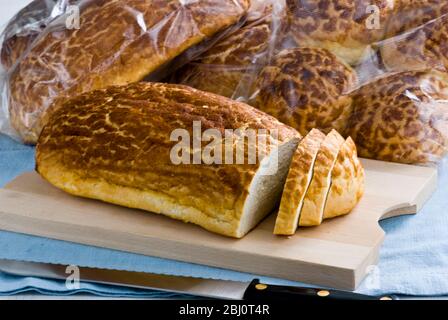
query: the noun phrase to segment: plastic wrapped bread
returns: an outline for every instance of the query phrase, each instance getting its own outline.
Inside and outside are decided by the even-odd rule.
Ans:
[[[9,73],[3,87],[3,123],[10,123],[22,140],[27,143],[35,143],[44,124],[46,111],[55,100],[73,96],[89,90],[102,88],[112,85],[120,85],[140,81],[192,47],[240,21],[246,15],[249,5],[248,0],[206,0],[192,1],[170,0],[88,0],[79,2],[80,16],[80,29],[68,29],[66,24],[68,16],[63,15],[52,21],[33,42],[32,46]]]
[[[394,11],[396,0],[286,0],[286,4],[291,28],[290,37],[296,46],[325,48],[341,58],[348,63],[355,65],[361,61],[369,49],[370,45],[383,39],[386,33],[386,27]]]
[[[448,40],[448,2],[447,5],[447,14],[409,31],[401,36],[385,42],[381,44],[381,56],[384,64],[388,71],[392,72],[416,70],[430,68],[434,68],[446,72],[448,71],[448,48],[446,44]]]
[[[268,55],[262,64],[251,70],[245,79],[253,79],[249,82],[242,81],[233,97],[246,102],[274,116],[283,122],[295,128],[303,135],[315,128],[327,133],[335,129],[347,139],[351,134],[359,148],[361,156],[381,160],[427,165],[441,160],[445,154],[444,108],[446,75],[448,71],[448,55],[446,43],[448,38],[448,4],[444,1],[408,0],[380,1],[308,0],[288,0],[283,4],[288,20],[288,26],[281,35],[274,33],[269,41]],[[422,71],[428,76],[429,69],[436,69],[440,73],[432,73],[433,77],[423,77],[408,72]],[[282,20],[284,15],[273,15],[273,21]],[[372,29],[376,20],[380,24]],[[393,118],[392,113],[400,119]]]
[[[344,133],[349,118],[352,110],[352,102],[349,94],[357,85],[357,77],[352,68],[326,49],[314,48],[295,48],[282,51],[274,57],[272,62],[262,69],[255,84],[257,90],[256,95],[251,104],[277,118],[281,121],[297,129],[302,135],[306,135],[311,129],[318,129],[327,133],[334,129]]]
[[[441,160],[446,154],[448,150],[448,74],[432,70],[400,72],[372,81],[353,93],[354,110],[349,125],[349,135],[354,139],[361,157],[410,164],[420,164],[435,163]]]
[[[278,5],[272,0],[253,1],[249,13],[247,23],[241,28],[223,39],[210,49],[205,52],[189,63],[183,68],[176,72],[173,80],[174,82],[191,86],[197,89],[222,95],[230,98],[232,97],[237,98],[238,94],[238,89],[247,90],[253,81],[252,77],[258,66],[264,64],[268,52],[270,40],[273,38],[273,34],[277,28],[281,28],[280,23],[284,25],[284,21],[276,20],[279,24],[275,26],[272,18],[274,10],[276,15],[283,11],[277,9]]]
[[[75,2],[74,0],[34,0],[27,6],[18,12],[12,20],[8,24],[3,32],[3,44],[1,47],[1,61],[4,68],[7,69],[11,68],[27,50],[31,48],[33,42],[53,19],[64,13],[68,5]]]

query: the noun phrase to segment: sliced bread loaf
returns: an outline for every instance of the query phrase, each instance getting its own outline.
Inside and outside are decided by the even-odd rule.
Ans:
[[[279,235],[292,235],[296,232],[305,196],[312,180],[314,166],[320,147],[326,136],[320,131],[314,128],[300,143],[298,148],[294,155],[284,189],[280,207],[275,226],[274,234]]]
[[[322,223],[323,219],[325,204],[327,200],[331,185],[331,175],[339,154],[341,148],[345,141],[342,137],[336,130],[332,130],[325,139],[322,144],[315,163],[313,177],[310,185],[306,194],[302,210],[300,214],[299,226],[316,226]]]

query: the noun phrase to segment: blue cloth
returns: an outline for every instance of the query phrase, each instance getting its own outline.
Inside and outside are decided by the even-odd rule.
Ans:
[[[136,289],[115,287],[115,286],[100,285],[85,283],[80,283],[80,289],[74,290],[68,290],[64,281],[56,281],[27,277],[20,277],[2,273],[0,273],[0,295],[5,296],[29,293],[36,293],[55,296],[67,296],[77,294],[89,294],[102,297],[125,298],[146,298],[169,299],[173,299],[192,298],[187,296],[170,293]]]
[[[379,265],[357,291],[367,294],[394,294],[428,296],[448,295],[448,199],[447,195],[448,175],[443,169],[438,190],[431,200],[418,215],[390,219],[381,223],[387,234],[381,253]],[[257,276],[244,273],[144,256],[65,242],[0,231],[0,259],[6,259],[57,263],[61,264],[175,275],[229,280],[250,281]],[[34,153],[33,148],[23,146],[4,136],[0,136],[0,186],[19,174],[34,169],[33,157]],[[0,294],[13,294],[29,290],[60,295],[72,294],[78,291],[68,290],[62,282],[29,278],[13,277],[0,273]],[[83,284],[81,291],[110,296],[167,298],[169,294],[151,291],[127,289],[87,284]],[[298,284],[290,281],[261,277],[262,280],[275,284]]]

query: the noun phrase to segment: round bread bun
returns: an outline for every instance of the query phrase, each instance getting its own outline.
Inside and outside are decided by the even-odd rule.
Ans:
[[[448,15],[444,15],[395,39],[391,39],[385,42],[381,48],[381,54],[384,65],[390,71],[398,72],[403,71],[419,70],[429,68],[435,68],[444,71],[448,71]]]
[[[411,164],[424,164],[438,161],[446,154],[448,143],[448,74],[436,71],[426,70],[424,71],[413,71],[394,74],[390,76],[381,78],[362,87],[353,93],[353,102],[354,108],[349,127],[349,134],[356,143],[360,156],[380,160]]]
[[[352,68],[326,49],[314,48],[296,48],[282,51],[273,59],[272,63],[262,70],[256,82],[255,86],[259,91],[251,103],[259,109],[272,115],[284,123],[296,128],[302,135],[306,135],[310,130],[315,128],[327,133],[334,129],[344,134],[351,111],[351,97],[345,94],[355,89],[357,82],[357,77]]]
[[[289,19],[291,37],[298,47],[321,47],[329,50],[352,65],[358,64],[368,52],[369,45],[384,38],[389,18],[393,14],[396,0],[286,0]],[[377,8],[378,17],[374,15],[372,8]]]

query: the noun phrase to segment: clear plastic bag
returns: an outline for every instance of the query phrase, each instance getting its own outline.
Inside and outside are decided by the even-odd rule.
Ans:
[[[3,68],[9,70],[31,46],[34,41],[50,22],[55,18],[63,14],[71,3],[75,3],[75,0],[34,0],[27,6],[17,13],[5,28],[2,35],[3,44],[1,48],[1,60]]]
[[[334,128],[347,136],[352,136],[357,144],[360,156],[382,160],[413,164],[426,164],[439,162],[446,154],[448,146],[448,3],[444,1],[402,0],[354,0],[285,0],[272,17],[273,25],[281,25],[286,19],[288,27],[276,29],[265,44],[267,54],[250,65],[237,88],[230,96],[246,102],[276,117],[281,121],[297,129],[304,136],[314,127],[326,132]]]
[[[8,73],[20,59],[31,47],[33,43],[51,21],[64,13],[69,4],[69,0],[34,0],[27,6],[18,12],[9,22],[4,28],[0,36],[1,47],[0,56],[0,86],[1,90],[0,103],[0,132],[18,138],[17,132],[10,125],[8,93]],[[75,0],[70,0],[71,4]]]
[[[216,93],[230,98],[238,95],[238,88],[245,90],[253,83],[253,76],[260,67],[267,62],[263,60],[268,56],[270,47],[270,40],[276,38],[272,35],[285,26],[285,19],[279,19],[280,14],[284,12],[281,1],[271,0],[252,0],[247,21],[242,27],[221,40],[213,47],[189,63],[170,78],[170,82],[188,85],[200,90]],[[272,19],[275,14],[276,20]]]
[[[45,27],[37,30],[37,34],[12,67],[2,71],[2,114],[0,114],[0,125],[2,132],[19,138],[26,143],[35,143],[45,122],[46,116],[57,105],[59,100],[87,91],[113,85],[119,85],[139,81],[156,73],[152,80],[166,75],[159,70],[164,69],[176,58],[184,54],[192,59],[208,47],[200,44],[207,40],[210,46],[212,38],[245,19],[249,5],[249,0],[80,0],[75,3],[73,10],[52,16],[53,10],[42,10],[46,13],[50,12],[50,17],[36,19],[44,23]],[[16,23],[23,29],[34,30],[30,24]],[[13,26],[9,32],[20,34]],[[184,58],[177,61],[176,68],[181,61],[188,61]],[[18,16],[15,20],[21,20],[22,16]],[[3,33],[3,45],[5,37]]]

